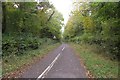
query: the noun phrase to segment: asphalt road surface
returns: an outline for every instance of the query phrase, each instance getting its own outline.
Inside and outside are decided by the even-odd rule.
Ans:
[[[38,79],[45,78],[87,78],[86,74],[84,73],[86,73],[84,68],[83,65],[82,67],[79,59],[74,53],[74,52],[71,47],[67,44],[62,44],[61,46],[57,48],[53,51],[48,54],[41,60],[37,63],[36,62],[33,66],[32,64],[32,67],[23,73],[20,77],[21,78],[34,78]]]

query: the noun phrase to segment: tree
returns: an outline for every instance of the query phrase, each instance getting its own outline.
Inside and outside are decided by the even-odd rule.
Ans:
[[[74,40],[75,42],[79,40],[79,41],[83,42],[87,42],[91,44],[91,43],[100,45],[100,46],[105,48],[110,53],[114,53],[111,55],[115,56],[118,56],[118,54],[120,47],[118,44],[120,43],[120,32],[119,25],[120,27],[119,21],[120,21],[119,17],[120,9],[120,5],[119,7],[120,2],[116,3],[117,2],[109,3],[111,2],[106,3],[102,2],[98,3],[80,3],[78,2],[74,11],[72,13],[71,17],[70,17],[66,26],[64,34],[64,38],[69,41]],[[82,32],[81,36],[80,34],[79,36],[79,32]],[[81,28],[78,27],[80,26]]]

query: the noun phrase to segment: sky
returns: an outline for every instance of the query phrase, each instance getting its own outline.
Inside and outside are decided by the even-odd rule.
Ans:
[[[63,16],[64,20],[64,24],[66,24],[69,18],[70,13],[72,9],[73,0],[49,0],[55,7]],[[61,29],[62,33],[64,32],[64,25]]]
[[[66,24],[69,18],[69,15],[72,9],[72,6],[73,0],[48,0],[53,3],[53,4],[60,13],[62,13],[64,20],[64,24]]]

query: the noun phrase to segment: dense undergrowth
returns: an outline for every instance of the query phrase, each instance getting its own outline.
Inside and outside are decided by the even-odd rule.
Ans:
[[[41,38],[34,36],[26,34],[18,35],[13,35],[15,36],[11,35],[4,35],[3,33],[2,48],[3,54],[2,55],[3,57],[8,56],[19,55],[17,56],[24,54],[25,51],[38,49],[39,47],[40,49],[43,44],[44,46],[44,43],[49,44],[53,44],[57,42],[58,41],[53,40],[49,38]]]
[[[118,45],[118,43],[114,41],[115,42],[110,41],[112,42],[108,41],[101,40],[97,39],[99,38],[99,36],[97,37],[85,35],[86,36],[82,35],[84,36],[75,37],[70,39],[68,42],[74,42],[72,43],[82,44],[80,43],[84,44],[95,45],[95,47],[99,48],[103,51],[104,51],[106,56],[108,56],[113,60],[119,60],[119,57],[118,59],[119,55],[119,48],[117,47]]]

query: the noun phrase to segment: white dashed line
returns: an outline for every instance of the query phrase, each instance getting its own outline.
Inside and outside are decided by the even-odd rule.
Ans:
[[[65,48],[64,46],[62,49],[62,52]]]

